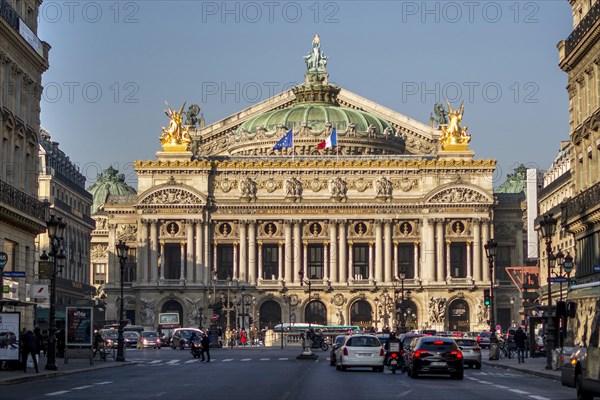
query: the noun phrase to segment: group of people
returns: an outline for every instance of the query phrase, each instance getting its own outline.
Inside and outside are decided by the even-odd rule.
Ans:
[[[227,328],[225,332],[225,340],[227,345],[231,348],[239,346],[247,346],[248,344],[252,346],[257,345],[261,345],[264,341],[262,334],[255,326],[251,326],[248,333],[244,327],[239,331],[234,328]]]

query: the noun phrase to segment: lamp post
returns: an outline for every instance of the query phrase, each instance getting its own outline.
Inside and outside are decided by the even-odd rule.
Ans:
[[[380,302],[378,297],[377,296],[374,300],[375,306],[376,307],[375,312],[375,330],[378,331],[379,313],[379,302]]]
[[[554,276],[559,282],[559,301],[563,301],[563,282],[566,282],[569,286],[570,275],[574,266],[573,262],[573,258],[568,252],[566,256],[560,249],[555,256],[555,263],[559,270],[554,272]],[[564,313],[560,317],[560,324],[559,347],[562,347],[563,345],[565,334],[565,329],[566,323]]]
[[[379,312],[380,313],[379,317],[382,318],[384,327],[382,329],[389,329],[389,320],[390,316],[389,312],[392,306],[392,299],[388,293],[384,290],[382,297],[379,301],[381,305]]]
[[[246,318],[249,314],[248,312],[247,314],[248,306],[249,308],[252,304],[254,300],[253,296],[249,294],[245,293],[245,286],[242,286],[241,291],[242,292],[240,302],[241,300],[242,314],[241,312],[242,320],[242,330],[245,330],[246,324],[245,325],[246,319]],[[248,322],[250,326],[250,322],[248,321]]]
[[[120,304],[118,337],[118,341],[117,354],[116,361],[125,361],[124,346],[124,335],[123,337],[124,329],[124,295],[123,291],[124,285],[124,271],[128,256],[128,252],[129,248],[126,243],[120,240],[116,246],[117,254],[120,264]]]
[[[547,322],[546,331],[546,369],[552,369],[552,352],[554,348],[554,327],[552,315],[552,300],[551,277],[551,272],[557,257],[553,254],[551,245],[552,243],[552,238],[556,230],[557,220],[549,213],[545,213],[539,223],[542,238],[545,239],[547,259],[547,276],[548,298],[547,312],[544,313]]]
[[[489,312],[490,322],[490,330],[492,337],[490,340],[495,339],[496,332],[495,325],[495,308],[494,281],[494,264],[497,252],[497,242],[492,238],[484,245],[485,251],[488,259],[490,271],[490,308]]]
[[[401,268],[399,272],[399,276],[401,283],[401,299],[400,308],[402,317],[401,326],[401,333],[405,333],[406,331],[406,320],[404,312],[405,308],[405,303],[404,305],[405,300],[404,289],[404,282],[406,278],[406,272],[404,268]]]
[[[227,276],[227,307],[223,309],[226,311],[226,329],[230,329],[231,325],[230,324],[230,313],[232,310],[230,299],[230,293],[231,285],[232,281],[230,276]]]
[[[292,303],[292,296],[290,295],[283,294],[282,298],[284,303],[288,305],[288,318],[289,324],[288,328],[291,329],[291,323]],[[285,348],[284,347],[284,342],[283,338],[284,334],[283,320],[283,316],[282,314],[281,323],[281,349]]]
[[[48,255],[44,250],[40,258],[42,261],[46,261],[52,256],[52,271],[50,277],[50,298],[49,321],[49,339],[47,361],[45,368],[47,370],[57,370],[56,361],[56,278],[58,270],[57,260],[66,258],[62,244],[64,232],[66,226],[66,222],[62,221],[62,217],[56,217],[52,214],[47,222],[49,242],[49,251]]]

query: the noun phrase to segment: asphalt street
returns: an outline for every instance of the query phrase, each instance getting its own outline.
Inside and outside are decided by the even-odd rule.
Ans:
[[[0,400],[53,399],[84,399],[88,400],[113,398],[130,399],[189,399],[196,398],[219,399],[251,399],[304,400],[341,398],[350,399],[459,399],[463,400],[498,399],[525,399],[546,400],[575,399],[574,389],[561,386],[560,382],[520,372],[485,366],[480,370],[466,369],[464,380],[458,381],[443,377],[425,377],[414,380],[403,374],[375,373],[366,368],[342,372],[329,365],[328,352],[318,351],[319,360],[296,360],[301,349],[247,348],[243,349],[212,349],[212,363],[203,363],[192,357],[188,351],[166,349],[158,350],[128,350],[127,357],[136,364],[115,368],[108,368],[0,387]]]

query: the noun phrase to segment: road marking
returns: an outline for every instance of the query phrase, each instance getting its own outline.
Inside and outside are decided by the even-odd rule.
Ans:
[[[150,361],[149,364],[153,364],[160,363],[163,361],[161,360],[152,360],[154,361]]]
[[[399,393],[394,397],[403,397],[411,393],[413,391],[412,389],[401,393]]]
[[[549,400],[551,399],[542,396],[536,395],[531,395],[528,397],[530,397],[537,400]]]
[[[223,359],[223,362],[229,362],[233,361],[233,359]]]
[[[68,390],[66,391],[59,391],[51,393],[48,393],[45,395],[49,396],[53,396],[65,394],[70,392]]]
[[[175,360],[171,360],[167,362],[166,363],[166,364],[173,365],[179,363],[180,360],[178,359],[173,359]]]
[[[188,360],[184,362],[187,364],[194,363],[200,361],[197,359],[192,359],[194,360]]]
[[[113,383],[113,381],[105,381],[103,382],[98,382],[94,384],[96,385],[104,385]]]
[[[269,358],[261,358],[260,361],[268,361],[271,359]]]
[[[479,380],[479,383],[488,384],[492,384],[492,382],[485,381],[481,380]]]
[[[286,361],[289,359],[286,357],[284,358],[279,358],[278,360],[282,361]]]
[[[241,359],[240,361],[245,362],[251,361],[251,358],[243,358],[245,359]]]
[[[516,389],[508,389],[509,391],[520,394],[529,395],[530,395],[530,393],[522,390]]]
[[[494,387],[501,389],[508,389],[509,387],[502,385],[494,385]]]
[[[71,390],[80,390],[88,388],[93,387],[93,385],[86,385],[84,386],[76,387]]]

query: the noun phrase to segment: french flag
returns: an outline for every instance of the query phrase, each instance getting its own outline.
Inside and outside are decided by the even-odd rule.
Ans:
[[[333,128],[333,130],[329,137],[318,144],[318,149],[323,149],[330,148],[334,146],[337,146],[337,135],[336,128]]]

